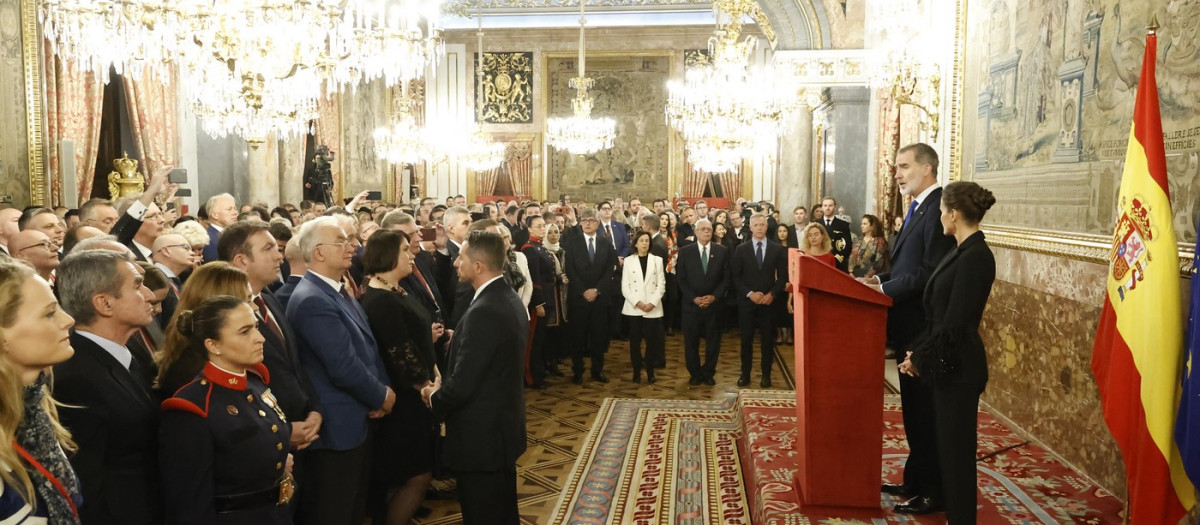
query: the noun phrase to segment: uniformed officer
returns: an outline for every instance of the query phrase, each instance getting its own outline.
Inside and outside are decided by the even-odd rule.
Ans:
[[[247,301],[225,295],[207,300],[196,309],[177,313],[176,327],[190,340],[188,352],[205,352],[208,361],[196,378],[162,403],[163,414],[160,430],[160,462],[168,523],[175,525],[200,524],[247,524],[288,525],[293,522],[288,504],[293,490],[288,449],[291,428],[268,386],[271,378],[262,363],[264,338],[256,328],[257,320]]]

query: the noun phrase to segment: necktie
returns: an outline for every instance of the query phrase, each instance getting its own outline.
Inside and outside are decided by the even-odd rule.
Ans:
[[[701,257],[702,271],[707,274],[708,260],[708,253],[707,246],[701,248]]]
[[[270,315],[264,300],[260,294],[253,301],[257,307],[260,316],[264,323],[280,341],[285,341],[282,333],[278,326],[273,322]]]
[[[416,264],[413,264],[413,272],[414,274],[425,289],[437,308],[440,309],[437,298],[423,276],[419,268]]]
[[[173,290],[178,295],[181,291],[183,284],[179,277],[171,277],[170,280]]]
[[[605,224],[605,232],[613,246],[616,247],[615,238],[612,233],[611,224]]]
[[[761,270],[763,263],[763,241],[756,241],[756,257],[758,264],[758,266]]]
[[[902,230],[907,224],[914,213],[919,204],[916,200],[913,200],[908,208],[904,221],[902,225]]]
[[[594,237],[588,237],[588,243],[589,261],[594,263],[595,252]]]

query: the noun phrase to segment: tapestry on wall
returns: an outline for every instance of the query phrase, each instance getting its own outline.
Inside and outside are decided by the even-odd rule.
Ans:
[[[533,73],[533,52],[507,52],[491,53],[484,53],[483,70],[483,79],[477,79],[476,92],[483,90],[482,121],[486,123],[501,124],[511,124],[532,123],[533,107],[532,85]],[[478,53],[474,58],[478,62]]]
[[[634,56],[630,57],[588,57],[586,72],[596,82],[589,92],[595,101],[592,116],[614,118],[617,123],[613,148],[585,155],[574,155],[550,149],[547,195],[550,199],[566,193],[575,201],[595,201],[602,198],[661,194],[668,181],[668,129],[662,112],[667,100],[666,84],[670,74],[670,56]],[[569,79],[578,75],[574,58],[551,58],[546,61],[550,117],[567,116],[572,113],[571,101],[576,91],[568,86]]]
[[[0,116],[8,125],[6,131],[0,139],[0,194],[14,196],[13,205],[19,208],[29,205],[30,188],[26,105],[24,77],[21,73],[24,69],[20,2],[0,2],[0,70],[15,74],[0,75]]]
[[[1116,202],[1145,42],[1146,26],[1155,16],[1160,24],[1157,75],[1176,231],[1181,241],[1196,242],[1196,215],[1200,205],[1200,101],[1189,88],[1200,80],[1200,39],[1195,21],[1200,15],[1200,4],[1170,0],[1096,0],[1085,2],[982,0],[971,2],[965,51],[964,92],[971,108],[964,123],[963,174],[994,191],[998,201],[987,218],[995,224],[1110,235],[1115,219]]]

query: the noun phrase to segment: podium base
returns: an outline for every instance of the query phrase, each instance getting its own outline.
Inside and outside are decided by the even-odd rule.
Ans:
[[[875,506],[857,507],[838,506],[804,502],[802,483],[797,477],[792,477],[793,493],[800,511],[804,515],[815,518],[821,516],[837,517],[844,519],[856,519],[870,522],[873,518],[883,518],[885,513],[880,500],[876,500]],[[878,497],[882,498],[881,492]]]

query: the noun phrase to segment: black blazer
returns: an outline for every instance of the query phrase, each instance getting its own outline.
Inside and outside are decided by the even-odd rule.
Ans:
[[[708,271],[704,272],[700,257],[700,248],[697,242],[680,249],[675,269],[682,303],[684,310],[701,310],[693,301],[697,296],[714,295],[720,302],[725,299],[729,283],[730,251],[726,247],[710,241]]]
[[[845,273],[849,273],[849,257],[852,251],[853,245],[853,239],[848,222],[835,217],[831,220],[831,225],[826,225],[824,219],[816,221],[824,227],[825,227],[830,238],[837,268]]]
[[[262,321],[258,321],[258,329],[265,339],[263,345],[264,358],[263,362],[270,374],[270,387],[289,421],[303,421],[311,411],[317,410],[317,399],[310,380],[300,361],[297,346],[297,337],[286,318],[286,309],[269,290],[263,290],[261,296],[283,335],[284,341],[279,340],[278,336]]]
[[[788,275],[786,248],[775,242],[765,239],[763,265],[759,268],[755,252],[755,241],[752,237],[736,248],[732,258],[731,269],[735,292],[738,297],[739,304],[754,305],[747,296],[750,292],[773,293],[774,301],[787,300],[783,295]]]
[[[484,287],[469,308],[456,328],[449,351],[448,364],[443,376],[443,387],[431,396],[431,404],[435,417],[445,420],[446,430],[443,458],[445,467],[457,472],[490,471],[514,468],[518,457],[526,450],[526,426],[523,390],[524,356],[529,333],[526,309],[521,299],[503,279],[497,279]]]
[[[986,353],[979,332],[979,326],[995,277],[995,260],[982,232],[976,232],[946,256],[931,275],[923,295],[923,304],[927,317],[926,330],[913,346],[913,362],[923,377],[932,378],[931,369],[937,366],[933,361],[939,357],[952,359],[959,369],[939,380],[971,387],[982,393],[988,379]]]
[[[90,339],[71,329],[70,340],[75,353],[72,358],[54,367],[54,398],[65,405],[58,409],[62,422],[80,448],[70,459],[82,487],[84,502],[78,512],[83,523],[100,525],[161,524],[163,520],[162,494],[159,481],[158,456],[159,406],[147,387],[106,351]]]
[[[660,233],[653,233],[651,241],[650,253],[663,259],[664,264],[669,260],[669,248],[664,236]]]
[[[413,294],[432,319],[434,314],[443,315],[452,313],[450,312],[441,313],[443,299],[434,269],[436,262],[435,257],[427,252],[421,251],[414,260],[415,269],[419,270],[429,288],[427,291],[417,277],[415,271],[401,281],[400,286],[411,294]]]
[[[787,248],[800,248],[800,236],[804,227],[807,227],[807,223],[802,225],[801,226],[801,232],[797,232],[796,228],[796,224],[788,225],[788,231]]]
[[[594,261],[589,261],[587,239],[582,233],[567,240],[563,246],[567,254],[565,272],[569,280],[568,287],[568,301],[575,304],[586,303],[583,294],[586,290],[594,288],[601,292],[594,304],[610,304],[609,296],[621,296],[613,288],[612,282],[617,260],[616,252],[612,245],[598,230],[595,235],[595,254]]]
[[[884,292],[894,300],[887,319],[887,337],[891,345],[896,348],[907,346],[923,329],[926,317],[921,297],[931,274],[938,264],[955,245],[955,238],[944,235],[940,219],[939,207],[942,189],[938,188],[930,193],[914,212],[908,223],[896,238],[892,250],[892,266],[890,272],[878,275]]]

